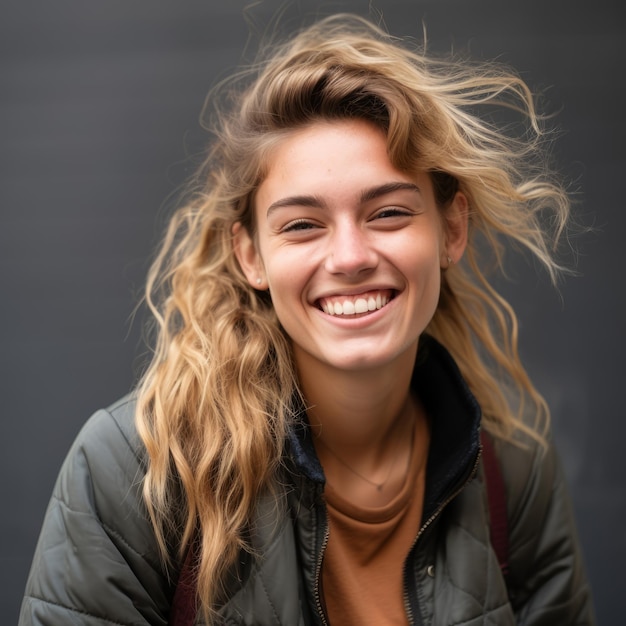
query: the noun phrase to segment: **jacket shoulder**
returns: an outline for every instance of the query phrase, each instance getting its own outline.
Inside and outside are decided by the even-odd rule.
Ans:
[[[134,425],[135,400],[128,396],[105,409],[98,410],[87,420],[74,441],[63,464],[53,492],[53,497],[62,501],[72,510],[83,510],[96,513],[100,519],[107,520],[118,511],[121,495],[126,495],[125,502],[139,508],[140,494],[135,492],[145,473],[145,452]],[[128,499],[131,492],[133,497]]]
[[[79,432],[61,468],[45,517],[28,580],[19,625],[73,623],[78,617],[83,624],[120,623],[138,623],[165,624],[172,591],[167,575],[162,566],[157,544],[142,498],[142,483],[145,472],[145,452],[134,426],[135,401],[131,395],[108,407],[94,413]]]

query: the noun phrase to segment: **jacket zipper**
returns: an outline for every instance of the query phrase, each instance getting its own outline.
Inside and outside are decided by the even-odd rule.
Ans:
[[[328,544],[330,531],[327,516],[327,514],[324,514],[324,533],[318,556],[316,567],[314,595],[317,611],[323,626],[329,626],[321,600],[320,585],[322,567],[324,554]],[[318,504],[315,505],[317,511],[324,510],[325,509]]]
[[[410,556],[413,552],[419,540],[436,519],[450,502],[458,496],[475,476],[479,465],[481,454],[480,449],[469,475],[457,489],[451,493],[421,527],[410,549],[404,564],[404,573],[403,577],[404,583],[404,593],[403,593],[405,608],[409,623],[413,626],[418,626],[415,621],[407,582],[408,574],[407,569],[409,565]],[[423,623],[420,615],[419,622],[420,626]]]

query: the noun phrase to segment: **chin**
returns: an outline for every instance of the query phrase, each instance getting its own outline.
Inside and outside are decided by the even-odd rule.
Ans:
[[[349,371],[365,371],[373,369],[380,368],[393,364],[404,351],[399,351],[387,352],[374,354],[370,351],[364,352],[356,352],[348,353],[344,352],[334,355],[328,355],[325,360],[328,365],[338,370]]]

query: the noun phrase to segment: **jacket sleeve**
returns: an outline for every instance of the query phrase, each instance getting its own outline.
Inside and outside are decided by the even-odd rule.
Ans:
[[[585,574],[571,504],[562,469],[554,446],[550,443],[545,451],[534,444],[524,450],[505,445],[505,449],[501,451],[507,489],[511,493],[522,494],[519,498],[509,502],[509,595],[519,624],[523,626],[590,626],[595,623],[590,590]]]
[[[87,422],[74,443],[61,469],[45,517],[28,580],[20,614],[19,626],[64,626],[77,623],[86,626],[123,625],[166,625],[172,591],[161,563],[152,529],[144,508],[141,493],[141,480],[144,473],[137,436],[132,423],[132,403],[122,402],[110,411],[99,411]]]

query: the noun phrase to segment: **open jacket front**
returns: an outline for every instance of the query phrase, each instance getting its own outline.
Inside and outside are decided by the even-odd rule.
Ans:
[[[570,504],[559,463],[552,445],[545,452],[528,438],[523,447],[496,439],[495,446],[506,487],[509,530],[509,577],[506,585],[489,538],[489,512],[480,454],[480,410],[448,352],[430,337],[422,338],[411,385],[424,404],[432,423],[423,519],[414,544],[404,564],[405,607],[410,624],[443,626],[512,625],[541,626],[594,624],[589,590],[583,571]],[[80,432],[64,463],[47,511],[21,609],[19,626],[88,625],[167,625],[177,578],[166,576],[141,495],[141,483],[146,467],[145,451],[134,427],[134,400],[129,397],[94,415]],[[320,585],[322,560],[328,531],[323,475],[303,413],[293,426],[279,496],[263,498],[249,530],[256,558],[243,553],[236,576],[232,576],[220,614],[223,624],[261,626],[327,624]]]

